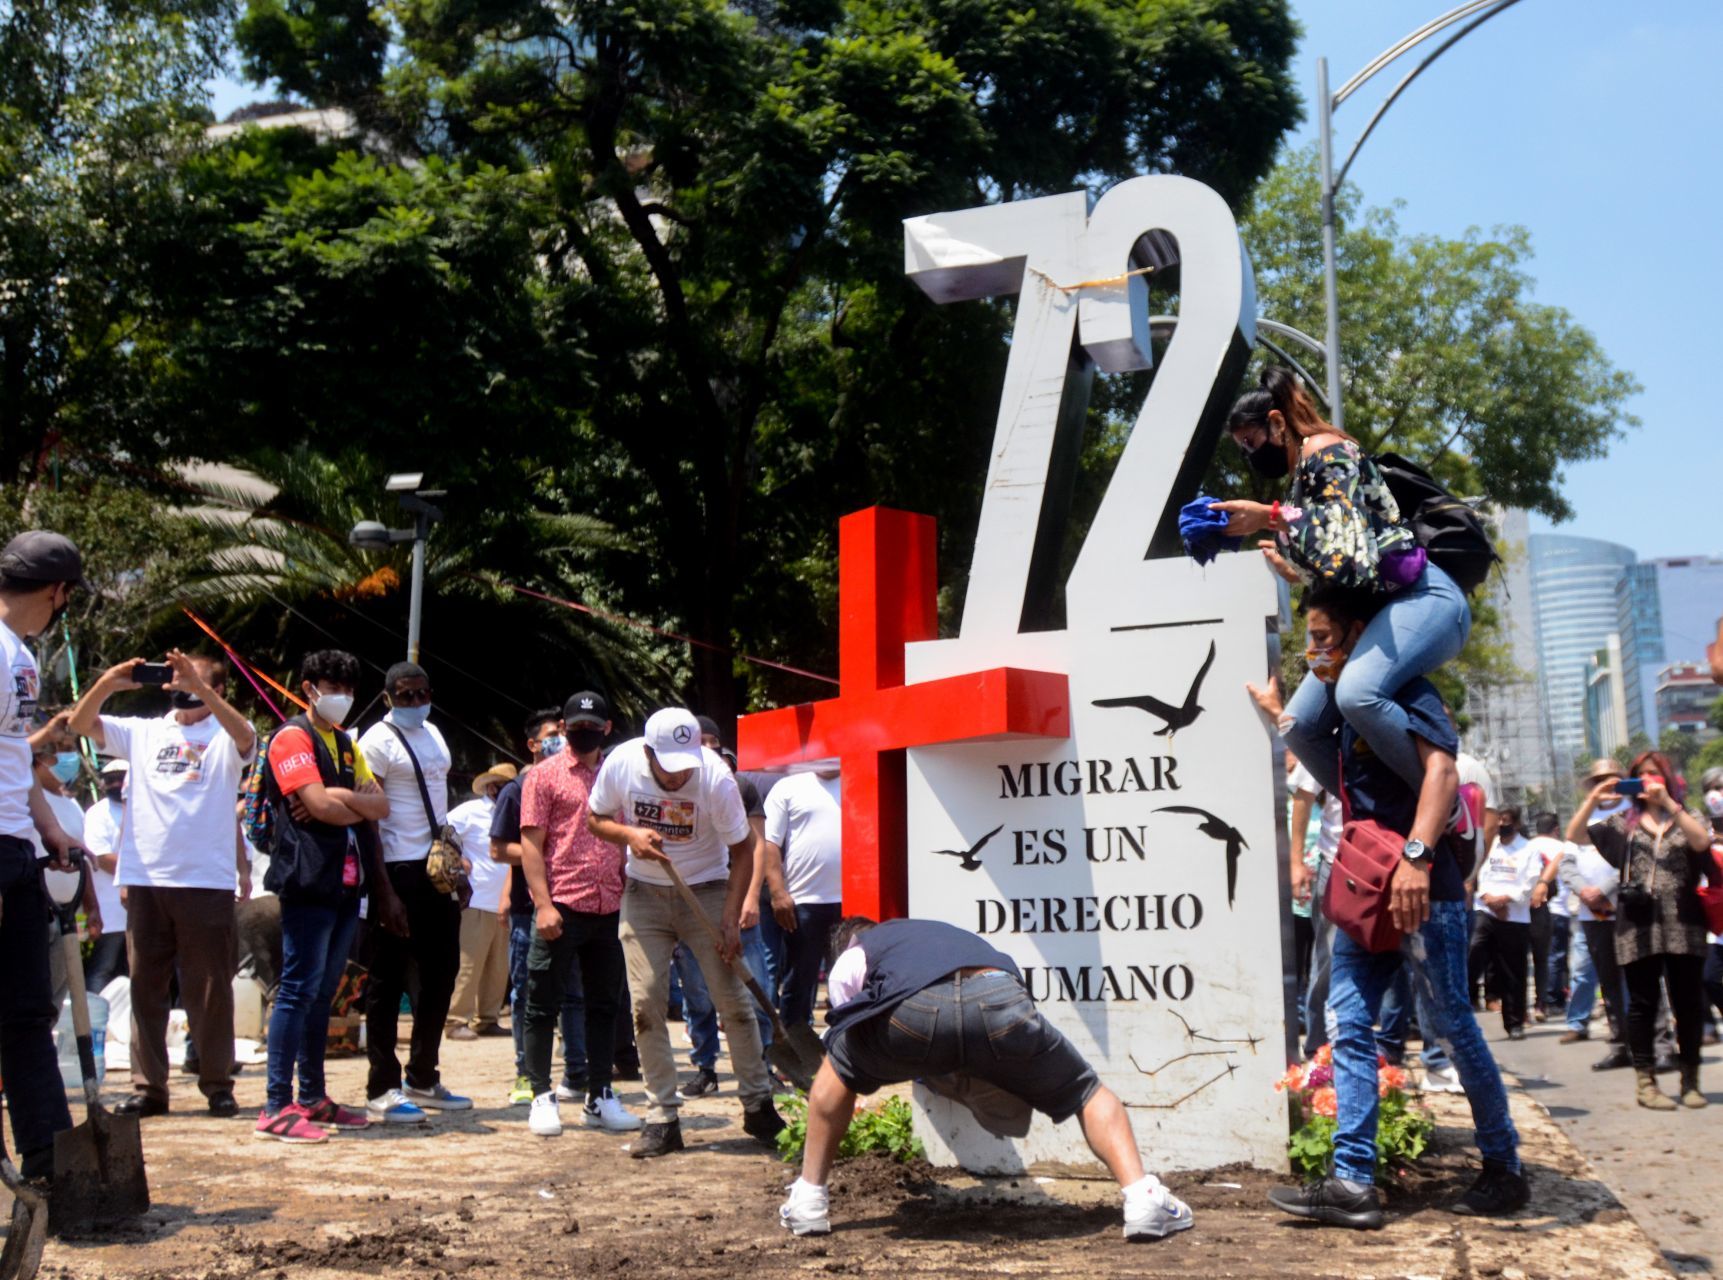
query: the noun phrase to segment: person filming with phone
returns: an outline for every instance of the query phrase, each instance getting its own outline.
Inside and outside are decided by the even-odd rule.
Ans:
[[[1710,834],[1704,821],[1683,806],[1684,785],[1661,752],[1644,752],[1633,762],[1627,779],[1603,778],[1595,784],[1567,826],[1567,839],[1576,843],[1588,841],[1620,875],[1613,943],[1627,989],[1627,1036],[1635,1070],[1639,1106],[1672,1111],[1678,1103],[1657,1088],[1653,1038],[1662,988],[1665,984],[1675,1023],[1680,1075],[1680,1105],[1697,1108],[1707,1105],[1698,1083],[1705,1008],[1703,970],[1707,944],[1705,913],[1697,891],[1700,875],[1711,875]],[[1598,821],[1594,814],[1600,805],[1625,797],[1627,806]]]

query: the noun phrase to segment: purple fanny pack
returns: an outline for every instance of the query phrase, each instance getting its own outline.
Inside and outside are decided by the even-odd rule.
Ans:
[[[1391,591],[1402,589],[1415,583],[1424,571],[1427,563],[1426,550],[1421,546],[1415,546],[1408,550],[1390,552],[1382,556],[1379,563],[1379,575],[1386,588]]]

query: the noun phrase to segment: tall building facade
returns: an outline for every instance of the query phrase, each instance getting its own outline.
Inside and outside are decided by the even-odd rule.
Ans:
[[[1575,766],[1586,754],[1587,664],[1618,630],[1618,586],[1626,569],[1638,560],[1633,549],[1606,541],[1563,534],[1533,533],[1527,539],[1531,603],[1538,658],[1539,691],[1551,743],[1558,796],[1570,791]]]
[[[1630,742],[1627,730],[1626,686],[1623,678],[1620,638],[1612,632],[1603,648],[1592,655],[1585,667],[1584,723],[1585,735],[1585,756],[1594,758],[1610,755]]]
[[[1617,588],[1617,627],[1622,639],[1623,674],[1626,690],[1629,735],[1642,733],[1655,744],[1663,726],[1656,702],[1660,671],[1671,664],[1704,662],[1706,645],[1715,637],[1718,616],[1723,613],[1723,559],[1707,557],[1679,557],[1642,561],[1627,568]]]
[[[1506,679],[1468,687],[1465,709],[1470,722],[1464,747],[1489,766],[1507,803],[1524,804],[1534,791],[1548,804],[1558,795],[1558,780],[1548,722],[1541,706],[1539,674],[1541,664],[1537,643],[1530,559],[1528,550],[1529,524],[1525,510],[1505,509],[1494,513],[1497,546],[1504,559],[1502,575],[1491,577],[1487,597],[1498,616],[1514,673]]]

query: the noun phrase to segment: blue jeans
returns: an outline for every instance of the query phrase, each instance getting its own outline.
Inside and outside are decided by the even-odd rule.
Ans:
[[[282,969],[268,1028],[266,1108],[272,1115],[293,1102],[293,1074],[297,1064],[301,1105],[312,1106],[326,1098],[324,1067],[330,1006],[346,965],[358,919],[358,899],[353,899],[335,907],[281,902]]]
[[[512,1033],[517,1077],[527,1076],[524,1040],[528,978],[528,961],[534,930],[534,913],[530,912],[509,914],[509,977]],[[564,1051],[563,1083],[571,1087],[584,1085],[586,1074],[584,1014],[585,1004],[578,960],[570,966],[559,1019]]]
[[[1423,1029],[1432,1021],[1426,1016],[1426,1002],[1421,993],[1414,993],[1410,970],[1403,966],[1383,995],[1379,1013],[1379,1028],[1376,1036],[1378,1051],[1394,1065],[1402,1065],[1411,1021],[1411,1013],[1415,1008],[1423,1043],[1420,1059],[1425,1070],[1445,1070],[1452,1064],[1441,1044]]]
[[[1329,1001],[1337,1022],[1333,1053],[1338,1119],[1334,1159],[1335,1175],[1356,1183],[1374,1183],[1378,1113],[1377,1054],[1374,1027],[1382,997],[1401,969],[1409,962],[1415,989],[1423,999],[1424,1038],[1440,1042],[1452,1057],[1472,1111],[1478,1147],[1484,1158],[1518,1170],[1517,1135],[1510,1118],[1506,1093],[1499,1070],[1472,1013],[1467,984],[1469,913],[1463,902],[1432,902],[1430,919],[1417,933],[1406,938],[1400,951],[1376,954],[1366,951],[1347,934],[1336,932]]]
[[[1570,1031],[1587,1032],[1598,993],[1598,970],[1590,954],[1583,928],[1571,928],[1569,934],[1569,948],[1568,965],[1570,973],[1571,987],[1566,1009],[1566,1023]]]
[[[706,983],[698,964],[683,945],[675,948],[673,965],[681,984],[685,1026],[691,1042],[690,1062],[698,1070],[715,1070],[718,1045],[717,1014]],[[743,959],[750,973],[764,990],[770,990],[763,975],[765,955],[760,926],[742,931]],[[764,1050],[772,1043],[771,1018],[751,1000]]]
[[[796,907],[797,929],[786,940],[787,962],[779,1008],[784,1025],[811,1024],[820,971],[824,963],[832,932],[843,916],[840,903],[798,903]]]
[[[1416,789],[1422,786],[1424,772],[1406,711],[1394,696],[1410,680],[1435,670],[1458,655],[1471,629],[1471,612],[1464,594],[1444,571],[1430,563],[1415,583],[1390,597],[1365,628],[1333,687],[1311,677],[1301,682],[1285,710],[1291,722],[1284,735],[1287,745],[1329,794],[1340,794],[1335,733],[1342,718],[1363,736],[1377,755]]]
[[[772,912],[769,894],[762,887],[757,930],[760,936],[763,970],[754,970],[765,992],[776,1008],[779,1004],[779,990],[786,968],[786,936]]]
[[[1570,978],[1568,959],[1571,931],[1571,918],[1553,913],[1549,915],[1550,932],[1544,976],[1545,1004],[1544,1012],[1549,1012],[1562,1004],[1561,993],[1568,988]]]

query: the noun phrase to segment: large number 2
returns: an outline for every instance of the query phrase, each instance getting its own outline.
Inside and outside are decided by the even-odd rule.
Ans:
[[[1230,393],[1243,372],[1255,334],[1256,304],[1251,266],[1230,210],[1215,191],[1189,178],[1154,176],[1130,179],[1112,188],[1090,209],[1087,193],[1079,192],[905,220],[906,273],[936,302],[1020,293],[961,628],[966,638],[1038,629],[1063,533],[1064,514],[1092,371],[1121,372],[1150,367],[1148,284],[1138,270],[1150,260],[1148,233],[1165,232],[1178,242],[1179,325],[1141,410],[1067,584],[1071,595],[1099,599],[1124,565],[1176,547],[1176,505],[1192,496],[1218,440]]]

